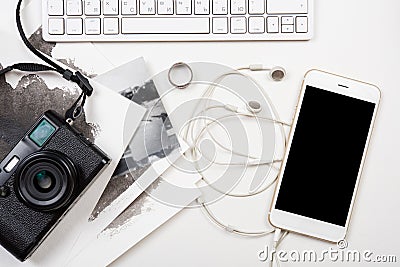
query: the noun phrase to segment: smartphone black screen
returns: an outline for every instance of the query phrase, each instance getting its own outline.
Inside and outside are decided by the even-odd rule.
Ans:
[[[366,143],[376,104],[358,99],[309,86],[307,86],[305,92],[297,123],[277,199],[275,208],[281,210],[341,226],[345,226]]]

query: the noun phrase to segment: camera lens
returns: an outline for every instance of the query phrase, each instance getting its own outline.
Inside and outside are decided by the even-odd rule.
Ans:
[[[70,201],[76,186],[78,171],[72,160],[62,153],[54,151],[41,151],[31,154],[22,161],[16,173],[15,184],[15,190],[22,201],[31,208],[42,211],[48,211],[58,209],[64,206]]]
[[[55,179],[54,175],[50,172],[45,170],[41,170],[43,171],[39,171],[34,177],[34,178],[33,182],[36,189],[41,192],[44,193],[51,191],[54,187],[55,185]]]

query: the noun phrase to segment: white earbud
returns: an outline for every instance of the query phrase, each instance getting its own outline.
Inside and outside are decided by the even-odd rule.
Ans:
[[[245,108],[242,108],[229,104],[224,105],[224,108],[227,110],[237,113],[253,115],[258,113],[262,111],[262,109],[261,105],[258,101],[254,100],[252,100],[247,103]]]
[[[246,68],[242,68],[244,69],[248,69],[252,71],[267,71],[269,72],[268,76],[274,81],[281,81],[285,78],[286,74],[286,70],[282,67],[278,66],[276,66],[270,69],[268,68],[264,68],[262,64],[253,64]]]
[[[274,81],[281,81],[285,78],[286,74],[285,68],[277,66],[271,69],[269,73],[269,77]]]
[[[247,110],[254,114],[257,113],[261,112],[262,110],[261,104],[257,101],[256,100],[252,100],[248,102],[246,106]]]

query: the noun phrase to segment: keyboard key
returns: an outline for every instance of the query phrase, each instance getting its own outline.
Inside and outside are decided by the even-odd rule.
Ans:
[[[100,15],[100,0],[85,0],[84,4],[85,8],[85,14],[88,15]]]
[[[267,18],[267,32],[270,33],[279,33],[279,18],[276,16],[270,16],[268,17]]]
[[[100,27],[101,23],[100,18],[86,18],[85,21],[85,33],[89,35],[92,34],[97,34],[97,35],[101,33]]]
[[[228,14],[228,0],[213,0],[213,14],[216,15],[224,15]]]
[[[190,15],[191,13],[191,0],[177,0],[176,3],[176,13],[179,15]]]
[[[152,17],[139,18],[137,17],[132,17],[128,18],[122,18],[121,27],[122,25],[122,34],[147,34],[145,33],[153,34],[179,34],[202,33],[209,33],[210,27],[209,18],[199,17],[198,18],[194,17],[181,18],[173,17],[168,18]]]
[[[103,14],[106,15],[118,15],[118,0],[103,0]]]
[[[158,0],[158,14],[163,15],[172,15],[174,14],[173,5],[173,0]]]
[[[76,16],[82,15],[82,1],[80,0],[67,0],[67,4],[66,8],[67,12],[67,15]]]
[[[300,13],[307,13],[308,6],[307,4],[307,0],[268,0],[267,3],[267,12],[270,14],[286,14],[295,13],[293,14]]]
[[[219,17],[221,18],[213,18],[213,33],[221,34],[225,34],[228,33],[228,18],[224,17]]]
[[[231,17],[231,23],[230,27],[231,29],[231,33],[240,34],[246,33],[246,18],[244,17]]]
[[[121,9],[122,15],[136,15],[137,13],[136,0],[121,0]]]
[[[252,33],[264,33],[265,31],[265,26],[264,17],[249,17],[249,32]]]
[[[210,0],[194,0],[195,4],[195,14],[198,15],[208,15],[210,12]]]
[[[231,14],[237,15],[238,14],[246,14],[246,0],[231,0]]]
[[[103,21],[103,30],[104,34],[108,35],[117,34],[119,33],[119,22],[118,18],[104,18]]]
[[[281,19],[281,24],[284,25],[290,25],[294,24],[294,18],[291,16],[282,16]]]
[[[139,0],[140,6],[139,4],[140,10],[140,14],[145,15],[151,15],[155,14],[155,0]]]
[[[264,14],[265,12],[265,0],[249,0],[249,14]]]
[[[80,35],[83,33],[83,29],[82,20],[81,18],[68,18],[66,21],[66,31],[68,35]]]
[[[293,33],[294,31],[294,25],[282,25],[282,33]]]
[[[64,19],[62,18],[49,18],[48,23],[48,30],[49,34],[54,35],[63,35],[64,33]]]
[[[300,16],[296,17],[296,32],[299,33],[307,33],[308,31],[308,18],[305,16]]]
[[[64,4],[63,0],[48,0],[48,15],[53,16],[60,16],[64,15]]]

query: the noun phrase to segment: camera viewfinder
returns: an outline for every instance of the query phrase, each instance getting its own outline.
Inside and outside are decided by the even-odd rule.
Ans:
[[[40,147],[48,140],[51,135],[55,132],[56,128],[45,119],[44,118],[32,132],[29,137],[32,141],[33,141]]]

